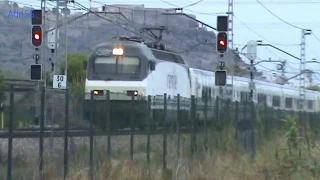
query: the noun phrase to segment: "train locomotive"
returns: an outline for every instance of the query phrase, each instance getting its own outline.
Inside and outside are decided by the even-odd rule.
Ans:
[[[85,84],[85,106],[84,110],[86,119],[90,118],[92,108],[92,102],[95,102],[94,115],[95,121],[99,121],[102,126],[105,126],[106,111],[107,103],[109,108],[111,124],[112,129],[121,129],[130,127],[129,119],[133,117],[132,120],[135,126],[143,129],[149,124],[148,120],[152,119],[151,125],[156,127],[164,118],[164,95],[166,92],[167,112],[167,120],[172,123],[176,120],[177,99],[177,95],[180,94],[180,109],[183,122],[180,122],[182,126],[188,124],[188,118],[191,106],[191,96],[195,96],[197,109],[196,113],[198,118],[203,120],[203,107],[205,98],[209,101],[208,110],[213,107],[213,100],[217,97],[222,97],[234,101],[247,101],[249,96],[249,86],[250,79],[242,77],[227,77],[227,86],[223,88],[215,86],[215,74],[214,72],[191,68],[186,64],[181,55],[165,50],[164,46],[156,46],[153,44],[147,44],[137,38],[122,37],[116,41],[104,43],[96,46],[88,59],[86,66],[87,72]],[[265,103],[270,107],[286,110],[300,111],[302,108],[310,112],[317,112],[320,108],[320,92],[305,90],[305,100],[302,105],[303,107],[298,103],[299,99],[299,89],[288,85],[281,85],[262,81],[254,80],[255,84],[255,88],[253,99],[254,103]],[[151,111],[148,110],[148,96],[151,95]],[[207,114],[208,119],[214,116],[213,112]],[[106,100],[106,94],[109,90],[110,100]],[[94,101],[91,100],[91,92],[94,92]],[[131,103],[134,96],[134,105]]]

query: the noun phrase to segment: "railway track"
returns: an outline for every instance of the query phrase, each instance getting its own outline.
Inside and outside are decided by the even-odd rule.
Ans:
[[[159,135],[165,133],[170,134],[177,133],[175,132],[166,130],[162,128],[160,128],[150,132],[147,130],[137,130],[131,131],[130,129],[126,129],[113,131],[108,132],[100,131],[96,129],[93,130],[93,136],[112,136],[131,135],[129,134],[138,135]],[[14,129],[11,135],[12,138],[39,138],[40,136],[40,129]],[[90,129],[73,128],[68,130],[68,137],[88,137],[92,134]],[[65,130],[62,128],[54,128],[53,131],[49,128],[45,128],[43,131],[43,137],[47,138],[50,137],[64,137],[65,135]],[[0,130],[0,138],[9,138],[10,135],[8,130]],[[190,129],[182,128],[181,127],[180,132],[181,134],[190,133]]]

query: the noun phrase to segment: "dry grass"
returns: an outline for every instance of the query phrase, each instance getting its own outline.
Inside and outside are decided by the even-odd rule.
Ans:
[[[310,156],[305,153],[295,159],[286,158],[285,144],[285,138],[280,138],[265,142],[264,146],[257,151],[256,158],[253,160],[245,153],[239,148],[238,152],[222,151],[220,150],[212,152],[198,152],[193,159],[186,157],[179,160],[175,159],[170,159],[175,161],[174,165],[163,172],[161,170],[161,164],[153,163],[149,166],[144,162],[140,162],[138,158],[134,161],[130,161],[126,159],[107,161],[97,170],[95,179],[133,180],[174,179],[203,180],[234,180],[277,179],[316,179],[320,178],[320,170],[314,163],[320,159],[320,150],[316,148],[312,151],[313,156]],[[71,172],[70,179],[88,180],[88,169],[77,169],[77,172]],[[162,174],[169,174],[172,170],[173,178],[164,178]],[[236,145],[232,143],[228,145],[233,149]],[[302,151],[306,151],[305,147]]]
[[[210,141],[210,147],[208,151],[202,151],[201,145],[202,135],[198,135],[198,152],[191,159],[190,150],[189,136],[182,134],[181,141],[181,158],[178,159],[176,155],[176,136],[170,136],[168,140],[168,169],[162,171],[162,147],[160,143],[152,144],[151,161],[150,165],[146,162],[145,145],[143,143],[136,146],[135,151],[134,160],[130,161],[128,157],[128,149],[123,149],[112,152],[113,156],[109,160],[106,155],[106,148],[99,147],[95,147],[94,172],[95,180],[155,180],[159,179],[200,180],[236,180],[277,179],[291,180],[310,179],[320,179],[320,167],[317,163],[320,158],[320,149],[316,147],[312,148],[309,154],[306,144],[300,147],[301,151],[297,151],[296,154],[289,156],[287,148],[287,138],[282,134],[258,144],[264,144],[256,149],[255,158],[251,158],[250,153],[244,151],[242,145],[225,132],[225,134],[212,134],[208,137],[216,137],[214,141]],[[69,172],[69,180],[89,180],[89,159],[87,147],[78,147],[77,152],[70,155]],[[62,179],[63,171],[63,153],[59,155],[47,159],[44,174],[45,180],[55,180]],[[18,163],[22,165],[13,167],[14,171],[14,179],[38,179],[37,165],[37,161],[28,159]],[[1,174],[5,175],[6,166],[1,170]]]

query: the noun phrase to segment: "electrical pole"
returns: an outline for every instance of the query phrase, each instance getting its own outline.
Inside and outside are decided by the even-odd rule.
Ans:
[[[302,29],[301,36],[301,42],[300,59],[300,72],[303,72],[305,69],[306,57],[305,53],[306,53],[305,49],[306,45],[306,35],[310,35],[312,30]],[[306,74],[304,73],[300,75],[299,80],[299,110],[300,108],[303,112],[305,109],[305,99],[306,101],[305,92],[305,84]]]
[[[46,50],[43,46],[43,48],[41,48],[41,55],[43,55],[43,59],[44,73],[44,85],[45,89],[44,104],[44,123],[45,127],[47,125],[46,118],[46,89],[47,85],[46,82],[47,78],[46,65],[47,65],[46,60]],[[43,24],[42,27],[43,31],[45,32],[46,28],[46,0],[41,0],[42,17]],[[43,40],[43,44],[46,44],[47,42],[47,34],[48,33],[44,33]]]
[[[55,47],[53,52],[54,52],[53,68],[53,74],[54,76],[56,72],[55,71],[56,67],[55,69],[56,66],[54,65],[57,63],[58,59],[58,55],[57,51],[58,45],[58,33],[59,33],[58,29],[59,13],[59,0],[56,0],[56,19],[55,24],[56,22],[55,31],[55,37],[54,44],[55,42]]]
[[[229,42],[228,46],[233,50],[233,21],[234,11],[233,6],[234,8],[233,4],[233,0],[228,0],[228,33],[227,31],[228,35],[228,44]],[[232,89],[233,87],[233,79],[235,71],[235,58],[233,59],[232,76]]]
[[[233,4],[233,0],[228,0],[228,47],[233,50],[233,34],[234,36],[233,31],[233,21],[234,11],[233,6],[234,8]]]
[[[286,64],[286,60],[285,60],[281,62],[281,73],[282,71],[281,77],[284,81],[285,77],[285,70]]]
[[[68,33],[67,29],[68,25],[67,27],[67,5],[68,1],[66,0],[64,8],[64,12],[65,26],[65,71],[64,73],[67,77],[67,71],[68,73],[67,69],[68,65],[68,58],[67,54],[68,50],[67,45],[68,45],[67,41],[68,43],[68,36],[67,31]],[[67,81],[66,81],[67,83],[69,82]],[[68,83],[67,86],[68,88]]]
[[[254,65],[255,67],[254,61],[257,57],[257,42],[253,40],[250,41],[249,40],[246,46],[247,48],[247,52],[246,56],[250,61],[250,80],[249,87],[250,91],[249,98],[250,96],[250,101],[253,101],[253,92],[255,88],[255,85],[253,80],[254,78],[254,69],[255,71]]]
[[[254,80],[253,82],[254,78],[254,59],[250,59],[250,81],[249,85],[250,93],[249,98],[250,96],[250,101],[253,101],[253,97],[254,85]]]

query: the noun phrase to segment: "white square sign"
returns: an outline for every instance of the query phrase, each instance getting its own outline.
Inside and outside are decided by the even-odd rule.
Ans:
[[[56,89],[66,89],[67,83],[67,76],[63,75],[54,75],[53,78],[53,88]]]

